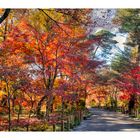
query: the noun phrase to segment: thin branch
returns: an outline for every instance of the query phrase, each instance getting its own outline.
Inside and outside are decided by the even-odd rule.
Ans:
[[[4,14],[0,17],[0,24],[7,18],[11,10],[12,9],[5,9],[5,10]]]
[[[61,30],[65,32],[65,34],[69,36],[69,34],[59,25],[60,23],[47,14],[44,10],[40,9],[38,9],[42,12],[54,22]]]
[[[77,25],[82,24],[86,26],[93,25],[91,24],[87,24],[80,20],[80,21],[72,15],[68,13],[63,12],[59,10],[56,10],[57,13],[60,13],[64,15],[69,16],[74,20],[80,24],[75,24],[73,25],[79,26]],[[54,10],[48,9],[45,10],[49,11],[53,11]],[[66,23],[59,23],[62,24],[68,24]]]

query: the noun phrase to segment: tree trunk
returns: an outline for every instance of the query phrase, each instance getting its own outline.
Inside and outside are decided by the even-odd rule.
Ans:
[[[8,131],[11,131],[11,103],[10,105],[11,100],[9,88],[8,83],[6,80],[6,84],[8,95]]]
[[[128,106],[128,110],[130,115],[134,114],[133,113],[133,111],[135,103],[135,94],[131,94],[130,99]]]
[[[34,102],[31,101],[31,108],[29,112],[29,118],[30,120],[32,109],[33,111]]]
[[[61,131],[64,131],[64,105],[63,96],[62,99],[62,105],[61,118]]]
[[[46,112],[45,116],[47,121],[49,121],[49,112],[50,104],[49,100],[50,99],[46,100]]]
[[[8,90],[8,131],[11,131],[11,111],[10,98],[10,92]]]
[[[47,99],[47,96],[45,94],[40,100],[38,103],[36,111],[37,117],[40,118],[40,117],[41,113],[40,115],[41,107],[45,99]]]
[[[22,111],[22,106],[19,104],[18,116],[17,117],[17,121],[18,123],[20,119],[21,109]]]

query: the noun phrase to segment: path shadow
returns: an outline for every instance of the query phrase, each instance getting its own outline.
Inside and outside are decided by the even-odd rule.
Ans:
[[[103,109],[92,109],[89,111],[91,111],[93,115],[89,118],[88,119],[81,122],[81,125],[75,128],[74,131],[140,131],[140,121],[136,122],[138,121],[129,120],[131,119],[126,115],[124,115],[120,113],[113,112],[107,111]]]

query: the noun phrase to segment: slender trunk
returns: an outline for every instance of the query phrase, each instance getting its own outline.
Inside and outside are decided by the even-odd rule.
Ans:
[[[11,101],[10,97],[10,93],[8,83],[6,80],[6,85],[8,93],[8,131],[11,131],[11,108],[10,101]]]
[[[50,111],[52,114],[53,110],[54,100],[54,96],[52,95],[51,94],[50,105]]]
[[[7,32],[8,26],[7,27],[8,23],[8,18],[7,18],[5,23],[4,34],[3,38],[5,42],[7,36]]]
[[[33,108],[34,104],[31,100],[32,104],[31,102],[31,108],[29,112],[29,119],[30,119]]]
[[[40,100],[38,103],[36,111],[37,117],[41,117],[40,116],[41,107],[45,99],[47,99],[47,96],[45,94]]]
[[[11,131],[11,112],[10,99],[10,92],[8,90],[8,130]]]
[[[13,92],[12,103],[12,110],[14,114],[15,112],[15,101],[16,97],[14,93]]]
[[[46,100],[46,114],[45,117],[46,115],[46,120],[49,121],[49,111],[50,105],[49,100],[50,99]]]
[[[19,122],[20,118],[21,110],[22,110],[22,106],[19,104],[18,114],[17,118],[17,122]]]
[[[62,105],[61,118],[61,131],[64,131],[64,101],[62,96]]]
[[[130,100],[128,106],[128,110],[130,115],[134,114],[133,113],[135,102],[135,94],[133,94],[130,96]]]
[[[14,108],[15,106],[15,99],[12,99],[12,108],[13,114],[15,112]]]

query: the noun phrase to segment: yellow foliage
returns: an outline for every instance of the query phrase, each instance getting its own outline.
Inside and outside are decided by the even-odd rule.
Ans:
[[[0,8],[0,14],[4,13],[3,12],[3,9]]]
[[[129,10],[131,9],[120,9],[119,11],[118,9],[118,14],[122,16],[129,16],[133,13]]]
[[[0,92],[0,101],[2,98],[2,96],[6,94],[5,92],[1,91]]]

